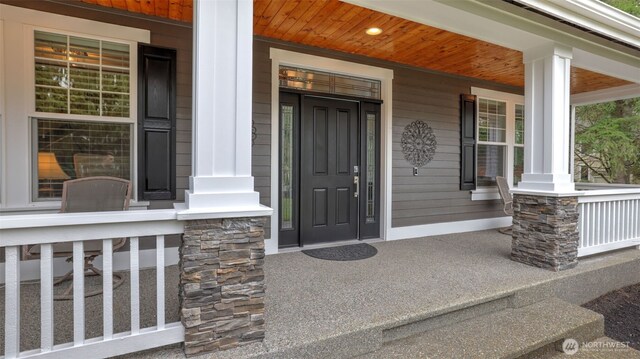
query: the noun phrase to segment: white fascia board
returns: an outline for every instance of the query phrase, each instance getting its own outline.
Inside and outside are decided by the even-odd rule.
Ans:
[[[574,24],[599,33],[606,36],[629,44],[636,47],[640,48],[640,19],[636,17],[597,0],[516,0],[517,2],[570,22]]]
[[[640,97],[640,84],[632,84],[628,85],[617,87],[594,91],[575,94],[571,96],[571,104],[575,106],[606,102],[618,100]]]

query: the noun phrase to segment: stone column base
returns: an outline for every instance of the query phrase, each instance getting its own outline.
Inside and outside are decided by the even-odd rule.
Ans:
[[[181,321],[185,328],[184,352],[188,356],[228,349],[254,342],[263,340],[265,335],[264,314],[264,298],[265,290],[263,266],[264,262],[264,218],[230,218],[226,219],[194,220],[186,222],[180,252],[180,287]]]
[[[578,226],[579,213],[577,197],[552,197],[532,195],[514,194],[513,234],[511,259],[526,264],[555,271],[570,269],[576,266],[578,262],[577,257],[579,239]]]

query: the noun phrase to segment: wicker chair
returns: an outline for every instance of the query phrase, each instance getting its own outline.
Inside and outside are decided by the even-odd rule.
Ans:
[[[503,209],[504,213],[510,216],[513,216],[513,201],[512,197],[510,193],[508,182],[504,177],[498,176],[497,175],[496,180],[498,188],[503,204]],[[508,227],[500,228],[498,231],[503,234],[508,235],[512,235],[513,225]]]
[[[63,187],[61,213],[93,212],[106,211],[122,211],[128,209],[131,196],[131,181],[113,177],[87,177],[80,179],[65,181]],[[84,262],[85,276],[102,275],[102,271],[93,266],[94,259],[102,254],[102,240],[84,242]],[[53,257],[66,257],[68,262],[73,262],[73,242],[53,243]],[[40,259],[40,245],[32,246],[23,246],[23,259]],[[53,299],[60,300],[73,299],[72,291],[74,286],[70,285],[61,295],[55,295]],[[126,244],[126,238],[119,238],[113,240],[113,252],[119,249]],[[57,285],[73,278],[72,269],[53,283]],[[114,273],[114,289],[123,283],[122,276]],[[102,289],[85,293],[86,297],[102,294]]]

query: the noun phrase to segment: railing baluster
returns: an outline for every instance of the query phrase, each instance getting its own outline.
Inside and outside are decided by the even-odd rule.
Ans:
[[[631,239],[630,227],[631,221],[632,223],[631,212],[631,206],[632,201],[625,201],[625,223],[624,227],[625,239]]]
[[[600,221],[599,230],[599,234],[597,240],[598,240],[598,244],[603,244],[604,242],[605,231],[606,211],[606,203],[601,202],[599,205],[599,223]]]
[[[85,332],[85,326],[84,283],[84,256],[83,241],[77,241],[73,243],[73,307],[74,329],[74,346],[80,346],[84,344]]]
[[[5,358],[10,359],[17,358],[20,351],[20,247],[15,246],[5,248],[5,344]]]
[[[130,237],[130,265],[131,305],[131,334],[134,335],[139,333],[140,325],[140,309],[139,286],[139,241],[138,237]]]
[[[105,239],[103,242],[103,314],[103,339],[108,340],[112,339],[113,333],[113,239]]]
[[[591,241],[590,245],[592,246],[597,245],[596,240],[597,236],[598,220],[597,203],[593,203],[592,206],[593,213],[592,214],[593,221],[592,222],[592,232]]]
[[[605,232],[604,243],[608,243],[612,242],[616,240],[614,233],[617,226],[615,220],[615,216],[616,208],[615,203],[607,202],[606,205],[607,209],[607,213],[605,214],[604,219],[607,224],[607,229]]]
[[[53,248],[52,244],[49,243],[45,244],[41,244],[40,264],[41,296],[41,349],[46,352],[53,350],[54,340],[54,319],[53,296]]]
[[[591,246],[591,240],[593,228],[593,221],[591,220],[592,212],[592,203],[586,203],[585,206],[587,209],[587,216],[585,217],[587,229],[586,234],[585,246]]]
[[[157,235],[156,238],[156,259],[157,281],[157,329],[163,329],[165,325],[165,271],[164,273],[165,265],[165,257],[164,259],[165,251],[164,249],[165,241],[164,235]]]
[[[578,247],[580,248],[584,247],[584,238],[585,223],[584,219],[585,215],[585,205],[580,203],[578,204],[579,216],[579,240]]]
[[[593,244],[593,231],[595,230],[596,226],[596,222],[594,221],[595,217],[594,212],[595,214],[595,203],[586,203],[589,207],[589,246],[590,248]]]
[[[611,232],[611,233],[613,237],[613,241],[611,242],[616,242],[620,240],[620,225],[619,227],[618,223],[620,220],[620,201],[612,201],[610,202],[609,202],[613,208],[613,213],[609,219],[612,223],[613,223],[614,227]]]
[[[633,238],[640,238],[640,218],[637,217],[640,217],[640,199],[637,199],[633,202],[635,202],[635,206],[633,210],[633,219],[635,222],[633,226]],[[640,246],[638,246],[638,249],[640,249]]]
[[[617,221],[619,225],[617,238],[619,241],[627,239],[626,238],[625,230],[626,214],[626,201],[618,201],[619,205],[619,211]]]

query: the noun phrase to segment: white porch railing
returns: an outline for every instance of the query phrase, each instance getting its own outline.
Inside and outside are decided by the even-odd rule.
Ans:
[[[576,184],[576,188],[587,189],[578,198],[580,218],[579,223],[580,241],[578,251],[578,257],[634,246],[640,246],[640,188],[627,186],[618,188],[611,185],[598,185],[584,186]]]
[[[5,248],[5,323],[4,358],[100,358],[114,356],[184,341],[184,328],[180,322],[165,323],[165,235],[183,233],[183,222],[178,221],[174,210],[141,211],[7,216],[0,220],[0,246]],[[40,288],[41,336],[39,349],[20,352],[20,279],[21,246],[41,244],[40,275]],[[52,243],[73,242],[73,342],[54,346],[53,248]],[[85,339],[85,323],[86,319],[84,289],[84,262],[83,243],[87,240],[102,240],[103,248],[102,266],[103,272],[103,335],[97,338]],[[130,287],[131,323],[129,331],[114,334],[113,269],[112,238],[128,237],[130,248]],[[146,239],[156,243],[156,325],[148,328],[140,328],[139,244],[143,237],[150,237]]]

